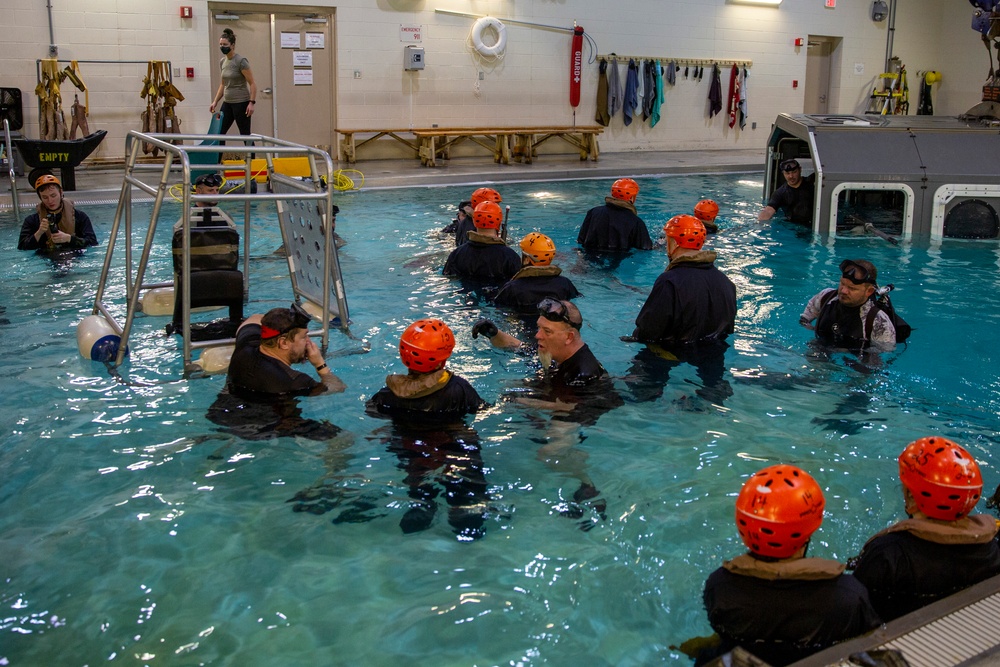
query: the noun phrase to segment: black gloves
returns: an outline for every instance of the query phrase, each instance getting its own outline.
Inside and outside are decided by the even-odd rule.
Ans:
[[[499,331],[496,325],[490,320],[486,318],[481,318],[472,326],[472,337],[475,339],[481,334],[490,339],[497,335]]]

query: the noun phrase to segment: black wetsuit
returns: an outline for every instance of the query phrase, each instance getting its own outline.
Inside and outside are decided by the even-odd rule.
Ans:
[[[803,177],[799,188],[792,188],[786,183],[777,188],[772,194],[766,205],[772,208],[784,211],[786,219],[793,223],[808,224],[812,223],[814,198],[815,174]]]
[[[872,538],[864,547],[854,570],[855,577],[867,586],[873,605],[883,619],[887,622],[1000,573],[1000,548],[996,539],[984,544],[941,544],[922,539],[908,532],[892,532]]]
[[[864,585],[851,576],[844,574],[833,578],[816,580],[794,579],[769,580],[734,573],[719,567],[706,581],[703,597],[710,624],[723,641],[711,655],[700,655],[697,665],[740,646],[774,667],[780,667],[794,662],[839,642],[862,634],[879,626],[881,621],[870,603]]]
[[[463,245],[469,241],[468,233],[476,231],[472,216],[467,216],[462,222],[456,221],[455,226],[455,243],[456,247]]]
[[[648,250],[653,246],[646,224],[635,212],[631,204],[608,197],[605,205],[594,207],[588,211],[578,234],[577,242],[585,249],[602,252],[626,252],[633,248]]]
[[[255,441],[265,440],[275,437],[298,437],[319,441],[328,441],[342,433],[339,427],[325,420],[319,421],[302,417],[302,411],[298,403],[298,398],[292,395],[279,395],[244,397],[232,394],[226,387],[208,409],[206,416],[210,421],[222,427],[222,431],[235,435],[244,440]]]
[[[387,386],[378,391],[367,403],[368,413],[412,420],[428,419],[435,420],[461,419],[467,414],[473,414],[483,407],[484,402],[472,386],[464,378],[451,373],[448,381],[442,388],[428,395],[412,398],[398,396]]]
[[[721,340],[734,331],[736,308],[736,290],[734,284],[714,266],[715,253],[701,252],[696,255],[681,255],[657,279],[635,322],[634,337],[643,342],[660,344],[669,349],[675,346]]]
[[[578,423],[582,425],[593,425],[601,415],[623,404],[623,400],[615,390],[613,383],[607,372],[594,355],[586,344],[569,358],[560,363],[554,362],[550,369],[539,378],[534,378],[528,382],[536,394],[532,397],[547,401],[558,401],[576,404],[568,414],[554,416],[553,419]]]
[[[49,246],[47,237],[43,236],[41,241],[37,240],[34,235],[38,231],[40,219],[39,211],[44,208],[39,204],[38,210],[24,220],[20,233],[18,245],[19,250],[59,251],[64,250],[75,250],[98,245],[98,240],[89,217],[83,212],[73,207],[73,230],[69,243]],[[51,215],[47,215],[51,222]],[[54,221],[58,224],[58,218]],[[68,203],[64,202],[64,206]]]
[[[468,242],[458,247],[449,254],[443,269],[443,275],[454,276],[479,281],[485,284],[501,285],[511,279],[522,268],[518,254],[499,239],[482,242],[483,236],[473,233]]]
[[[230,362],[227,380],[227,387],[231,393],[243,397],[256,397],[279,394],[290,395],[301,395],[311,393],[324,385],[307,375],[292,368],[279,360],[264,354],[260,351],[261,339],[261,328],[259,324],[248,324],[241,327],[236,336],[235,350]]]
[[[561,274],[561,270],[555,266],[535,267],[528,266],[522,269],[496,293],[493,299],[496,305],[512,308],[520,313],[536,313],[538,304],[548,296],[558,300],[569,300],[581,296],[572,282]]]
[[[464,415],[473,414],[486,405],[472,386],[460,376],[448,373],[447,380],[441,387],[429,393],[410,397],[397,395],[387,384],[368,401],[366,408],[368,414],[391,417],[392,426],[375,431],[384,437],[390,452],[397,456],[400,468],[405,471],[405,481],[411,501],[400,521],[400,528],[405,534],[429,529],[437,511],[436,499],[442,492],[448,507],[448,522],[460,541],[479,539],[485,535],[485,517],[490,501],[477,431],[463,424]],[[364,516],[365,507],[348,507],[334,522],[355,521]]]

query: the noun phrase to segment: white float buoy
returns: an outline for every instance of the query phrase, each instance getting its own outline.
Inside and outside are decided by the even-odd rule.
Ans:
[[[78,348],[80,353],[84,358],[96,361],[107,362],[114,361],[119,349],[121,338],[108,321],[102,315],[91,315],[86,317],[78,324],[77,329]],[[126,357],[130,351],[126,346]]]
[[[164,316],[173,314],[174,306],[174,291],[172,287],[161,287],[152,289],[144,293],[141,298],[141,309],[143,313],[152,316]]]
[[[231,357],[235,349],[234,345],[226,345],[205,349],[197,360],[193,361],[193,364],[199,366],[206,373],[221,373],[227,371],[230,363]]]

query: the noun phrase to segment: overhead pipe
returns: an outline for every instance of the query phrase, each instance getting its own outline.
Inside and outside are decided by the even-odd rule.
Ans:
[[[890,72],[890,66],[893,55],[893,51],[895,24],[897,9],[897,0],[889,0],[889,23],[887,35],[887,40],[884,72]]]
[[[54,33],[54,27],[52,13],[52,1],[48,0],[47,5],[49,28],[50,36],[49,53],[50,57],[56,57],[58,54],[58,48],[55,42]]]

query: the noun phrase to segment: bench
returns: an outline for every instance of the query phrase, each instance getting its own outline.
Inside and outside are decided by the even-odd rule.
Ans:
[[[597,161],[599,154],[597,137],[604,129],[600,126],[566,127],[543,126],[515,128],[468,128],[417,130],[412,132],[420,142],[419,157],[425,166],[436,166],[437,158],[450,159],[450,147],[467,140],[482,146],[492,152],[496,163],[509,164],[512,157],[516,160],[531,163],[537,155],[537,147],[552,137],[562,138],[579,150],[581,160],[591,159]]]
[[[504,128],[437,128],[368,130],[360,129],[336,129],[343,137],[340,142],[340,158],[354,164],[358,148],[384,136],[389,136],[412,150],[425,166],[436,167],[438,159],[450,159],[451,148],[466,141],[479,145],[491,152],[496,163],[509,164],[512,158],[516,161],[530,163],[538,156],[537,148],[553,137],[566,141],[579,151],[581,160],[597,160],[599,155],[597,136],[605,129],[599,126],[564,127],[555,126]],[[359,142],[354,137],[358,134],[372,135]],[[413,140],[402,135],[413,135]]]
[[[337,128],[336,132],[343,136],[340,142],[340,159],[352,163],[356,162],[357,149],[384,136],[389,136],[413,151],[415,155],[419,157],[419,142],[415,140],[406,138],[400,135],[411,134],[415,131],[411,128],[399,129],[372,130],[368,129],[343,129]],[[356,142],[355,134],[369,134],[373,135],[360,142]]]

